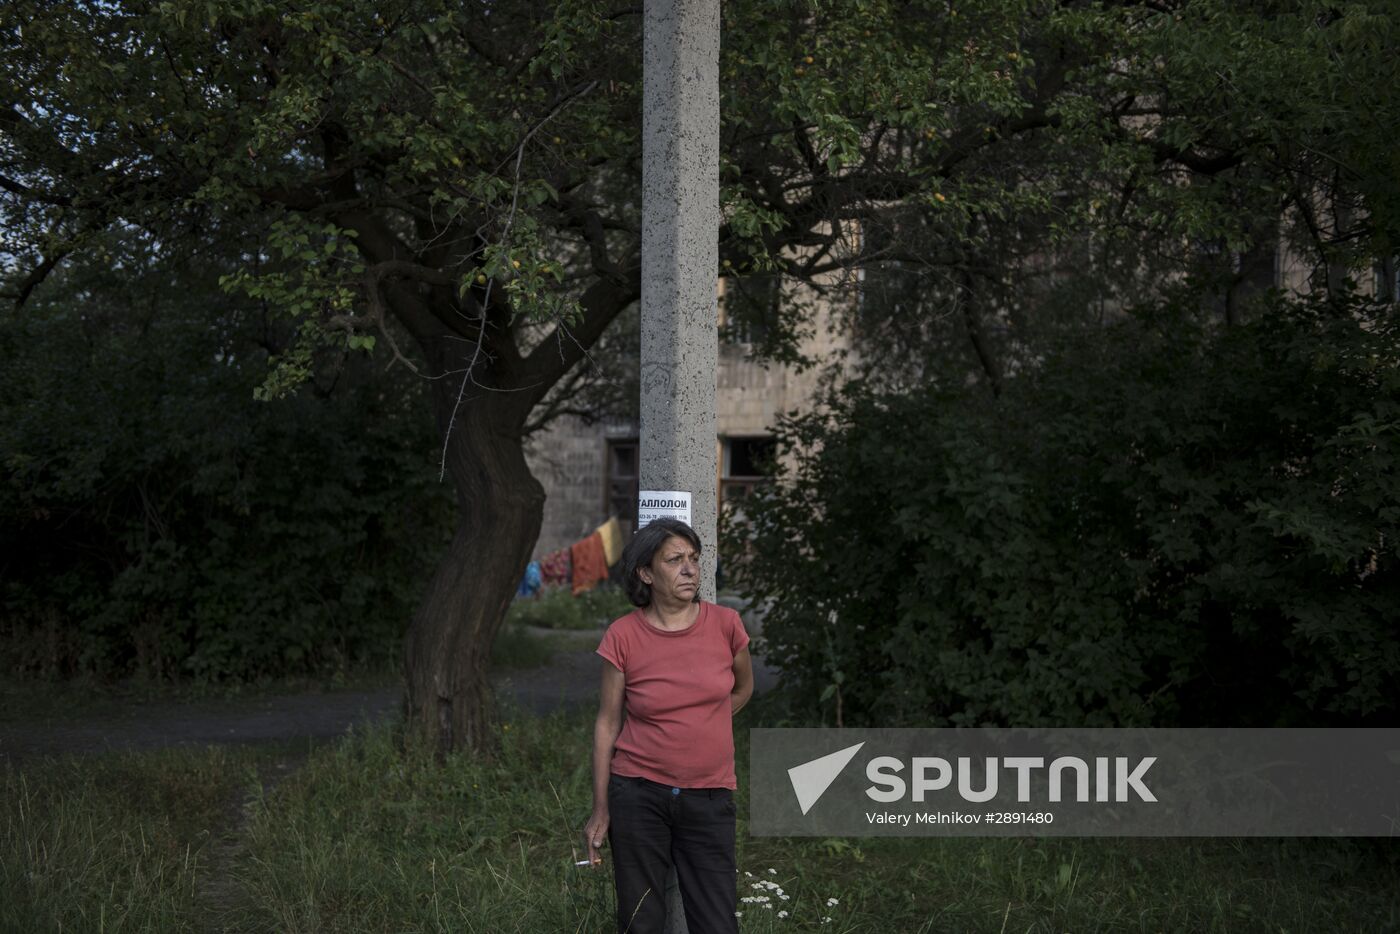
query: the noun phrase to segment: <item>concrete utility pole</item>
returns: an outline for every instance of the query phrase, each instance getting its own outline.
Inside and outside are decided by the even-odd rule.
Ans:
[[[717,357],[716,279],[718,266],[719,191],[719,0],[644,0],[643,199],[641,314],[640,486],[644,490],[688,490],[692,499],[692,524],[703,543],[702,599],[715,600],[714,572],[716,549],[716,443],[715,408]]]
[[[640,488],[690,492],[692,526],[702,540],[701,599],[714,601],[717,540],[715,395],[717,360],[716,278],[718,265],[719,189],[718,185],[720,0],[644,0],[643,196],[641,312]],[[674,869],[667,880],[668,934],[687,934],[682,903]]]

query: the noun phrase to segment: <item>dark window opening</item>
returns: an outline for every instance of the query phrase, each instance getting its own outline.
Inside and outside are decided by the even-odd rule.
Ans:
[[[724,438],[719,497],[720,504],[741,502],[749,496],[755,487],[765,482],[776,458],[776,440],[770,437]]]
[[[743,276],[730,276],[725,279],[722,301],[721,336],[727,343],[761,345],[775,329],[781,303],[781,276],[774,274],[754,274]]]
[[[638,439],[633,439],[608,441],[605,509],[618,518],[622,528],[624,540],[629,539],[636,527],[639,490],[638,453]]]
[[[726,448],[727,455],[724,476],[731,478],[741,478],[764,477],[769,471],[776,453],[776,440],[770,437],[728,438]]]

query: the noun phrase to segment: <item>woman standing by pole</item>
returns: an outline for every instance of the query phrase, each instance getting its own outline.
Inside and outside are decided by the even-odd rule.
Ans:
[[[748,635],[737,612],[699,599],[701,541],[687,523],[659,518],[636,533],[621,557],[624,584],[637,610],[611,623],[597,651],[604,658],[599,711],[593,734],[593,812],[584,830],[591,864],[598,867],[605,838],[612,847],[620,933],[662,934],[666,923],[665,882],[672,865],[676,868],[689,934],[737,933],[733,715],[750,699],[753,683]]]

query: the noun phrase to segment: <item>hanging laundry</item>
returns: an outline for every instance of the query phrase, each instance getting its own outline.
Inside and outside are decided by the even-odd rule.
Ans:
[[[572,574],[572,561],[570,549],[566,548],[551,553],[540,559],[542,581],[543,585],[566,585],[571,582]]]
[[[517,595],[521,597],[528,597],[533,596],[541,589],[543,579],[540,561],[531,561],[527,566],[524,575],[518,588]]]
[[[597,531],[571,547],[573,569],[572,584],[572,592],[575,596],[592,588],[600,581],[606,580],[608,576],[607,564],[602,537]]]
[[[611,517],[602,525],[596,531],[602,538],[606,564],[610,567],[619,560],[623,546],[621,527],[616,517]]]

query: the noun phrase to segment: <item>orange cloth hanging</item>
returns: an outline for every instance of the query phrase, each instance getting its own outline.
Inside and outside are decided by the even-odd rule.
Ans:
[[[599,582],[608,578],[608,568],[602,536],[596,531],[585,539],[572,545],[570,549],[572,560],[572,592],[575,596],[592,588]]]
[[[616,517],[611,517],[595,531],[602,537],[606,563],[610,567],[615,564],[619,559],[623,548],[621,527]]]

